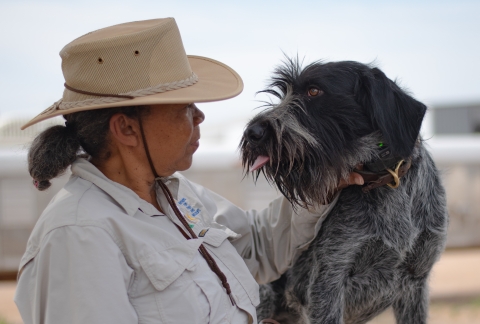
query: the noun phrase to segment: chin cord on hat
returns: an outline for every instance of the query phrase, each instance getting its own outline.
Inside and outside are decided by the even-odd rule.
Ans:
[[[186,221],[184,217],[179,210],[171,193],[167,186],[163,182],[161,178],[157,173],[154,166],[150,155],[143,128],[142,121],[141,117],[139,115],[138,121],[143,143],[148,161],[156,182],[162,190],[170,206],[174,212],[177,217],[190,235],[187,234],[184,229],[179,226],[175,224],[184,237],[188,240],[194,238],[198,238]],[[218,266],[216,262],[204,246],[201,244],[199,248],[199,251],[213,272],[218,276],[230,299],[233,306],[235,306],[235,302],[233,298],[229,284],[225,275]]]

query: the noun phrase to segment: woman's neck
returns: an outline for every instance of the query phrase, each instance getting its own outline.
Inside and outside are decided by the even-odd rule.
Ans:
[[[90,162],[98,168],[105,176],[111,180],[129,188],[135,192],[139,197],[148,202],[158,209],[158,210],[163,212],[156,198],[156,194],[153,188],[154,186],[154,177],[147,161],[140,161],[136,158],[130,158],[131,154],[126,158],[119,154],[112,154],[107,160],[99,161],[93,158]]]

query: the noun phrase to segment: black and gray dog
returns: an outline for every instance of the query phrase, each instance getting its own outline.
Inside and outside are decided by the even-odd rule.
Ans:
[[[306,207],[328,201],[333,197],[339,180],[358,168],[367,181],[365,187],[351,186],[342,190],[334,208],[324,222],[316,239],[287,272],[276,281],[261,287],[262,300],[257,310],[260,319],[273,318],[281,323],[342,324],[364,323],[392,305],[398,324],[426,324],[428,312],[428,279],[430,270],[444,248],[448,223],[445,194],[436,168],[418,133],[427,107],[406,93],[377,68],[351,61],[325,63],[317,62],[302,68],[297,60],[289,60],[276,70],[270,86],[265,92],[278,97],[278,103],[272,103],[249,122],[240,145],[244,166],[257,173],[263,172],[292,203]]]

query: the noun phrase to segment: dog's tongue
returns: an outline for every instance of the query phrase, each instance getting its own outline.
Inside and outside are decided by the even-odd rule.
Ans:
[[[250,165],[249,171],[252,172],[264,166],[270,159],[268,156],[264,156],[260,155],[260,157],[259,155],[251,166]]]

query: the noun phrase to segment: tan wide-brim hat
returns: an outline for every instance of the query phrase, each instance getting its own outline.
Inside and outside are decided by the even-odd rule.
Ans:
[[[126,23],[105,28],[81,36],[65,46],[60,53],[62,60],[62,69],[65,80],[65,89],[62,98],[26,124],[21,127],[23,129],[48,118],[88,110],[117,107],[180,103],[209,102],[231,98],[239,94],[243,89],[242,79],[235,71],[226,65],[213,59],[197,56],[186,55],[178,28],[173,18],[166,18]]]

